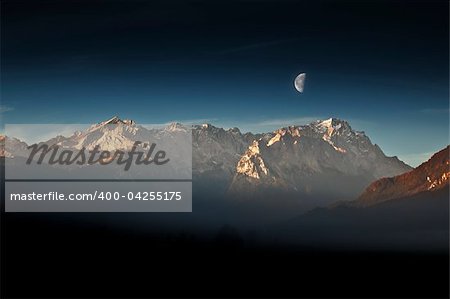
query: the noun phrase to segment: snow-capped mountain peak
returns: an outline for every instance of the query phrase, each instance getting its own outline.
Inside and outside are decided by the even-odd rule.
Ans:
[[[354,131],[347,121],[342,120],[335,118],[331,118],[323,120],[318,120],[307,125],[295,126],[291,126],[279,129],[265,136],[269,136],[266,145],[271,146],[278,142],[290,142],[296,144],[298,144],[302,136],[306,136],[310,138],[314,138],[321,139],[327,143],[337,151],[341,153],[345,153],[349,150],[358,151],[355,146],[359,148],[359,144],[370,143],[370,141],[363,132]],[[361,151],[365,151],[365,149],[361,147]],[[353,149],[348,148],[353,146]]]
[[[319,125],[326,128],[329,128],[333,126],[333,121],[334,119],[332,118],[327,119],[322,121],[319,121]]]
[[[177,122],[173,122],[166,126],[165,130],[170,132],[181,131],[185,132],[187,127],[182,124]]]
[[[132,120],[126,119],[123,120],[118,117],[119,116],[115,116],[110,119],[101,123],[102,125],[111,124],[120,124],[133,125],[136,123]]]
[[[343,132],[353,131],[348,122],[344,120],[341,120],[337,118],[328,118],[330,119],[323,120],[319,120],[311,124],[311,126],[315,128],[318,132],[323,133],[327,133],[325,134],[331,135],[334,133],[339,134]]]
[[[237,174],[234,179],[231,189],[238,190],[247,189],[246,185],[252,185],[254,179],[263,179],[269,188],[291,188],[291,190],[303,190],[308,192],[316,188],[323,188],[323,178],[332,177],[337,183],[342,175],[349,177],[355,182],[355,188],[362,190],[362,187],[377,178],[385,176],[389,173],[398,174],[411,168],[394,157],[390,158],[385,156],[378,146],[373,144],[363,132],[354,131],[347,121],[333,118],[323,120],[319,120],[306,125],[285,127],[263,135],[261,138],[254,140],[252,144],[237,163]],[[338,183],[333,191],[346,194],[348,188],[339,189]],[[342,184],[348,182],[343,179]]]
[[[127,125],[135,125],[135,123],[133,120],[127,119],[122,120],[117,116],[113,116],[113,117],[109,119],[98,123],[92,126],[91,127],[91,128],[95,128],[102,127],[108,125],[116,125],[120,124]]]
[[[82,131],[75,131],[70,137],[65,137],[60,135],[43,142],[50,145],[57,145],[69,149],[79,149],[84,148],[91,150],[98,145],[101,150],[108,150],[112,151],[122,149],[127,149],[132,147],[135,141],[141,137],[146,129],[140,126],[137,126],[133,120],[123,120],[116,116],[115,116],[107,120],[97,123]],[[11,142],[7,145],[14,147],[14,146]]]
[[[284,127],[272,132],[263,134],[241,133],[238,128],[224,129],[208,124],[192,126],[192,165],[193,177],[201,185],[216,190],[254,190],[258,189],[262,192],[268,188],[277,188],[291,192],[303,192],[309,194],[320,192],[338,196],[359,194],[367,184],[381,177],[397,175],[411,168],[394,157],[386,157],[378,146],[371,143],[370,139],[362,132],[354,131],[346,121],[334,118],[330,118],[305,125]],[[99,145],[101,150],[122,150],[131,148],[136,141],[154,141],[160,143],[165,140],[176,140],[166,136],[180,136],[183,125],[176,123],[157,129],[150,129],[136,124],[130,120],[123,120],[116,116],[98,123],[83,131],[74,133],[71,137],[55,137],[45,143],[56,144],[64,148],[75,149],[85,148],[91,150]],[[11,141],[7,146],[0,156],[19,156],[28,145]],[[429,185],[434,184],[435,178],[430,177]],[[438,179],[433,186],[440,183]],[[328,185],[328,180],[334,183]]]

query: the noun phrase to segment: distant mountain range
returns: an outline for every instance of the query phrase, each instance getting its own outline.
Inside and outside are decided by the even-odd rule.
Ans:
[[[398,175],[413,169],[395,157],[387,157],[378,146],[373,144],[364,132],[354,131],[348,122],[334,118],[321,121],[317,121],[307,125],[282,128],[273,132],[262,134],[241,133],[237,128],[226,130],[207,124],[193,127],[193,141],[194,145],[193,156],[194,177],[198,178],[200,182],[205,181],[216,186],[217,190],[225,190],[234,197],[259,198],[266,196],[291,196],[318,196],[335,198],[351,198],[360,194],[369,183],[382,177]]]
[[[334,118],[319,120],[306,125],[285,127],[265,134],[242,133],[238,128],[225,129],[215,127],[209,124],[197,125],[192,126],[192,172],[195,189],[215,192],[208,194],[228,196],[235,198],[257,198],[282,195],[294,198],[311,197],[322,197],[330,200],[355,198],[372,182],[383,177],[392,177],[409,171],[413,169],[395,157],[387,157],[377,145],[372,143],[366,133],[353,130],[348,122]],[[147,129],[130,120],[121,120],[117,116],[92,126],[84,132],[76,132],[69,137],[58,136],[44,142],[50,144],[58,144],[66,148],[92,147],[97,144],[103,149],[109,150],[130,148],[135,140],[146,140],[156,137],[168,136],[188,127],[175,123],[159,129]],[[27,144],[8,135],[5,147],[0,154],[5,157],[25,156]],[[115,130],[106,129],[109,124],[119,125]],[[435,176],[430,176],[430,180],[435,180]]]

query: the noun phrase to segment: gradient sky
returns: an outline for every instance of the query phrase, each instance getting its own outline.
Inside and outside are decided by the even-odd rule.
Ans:
[[[2,0],[2,91],[0,114],[3,123],[95,123],[116,115],[143,123],[163,123],[173,121],[192,123],[210,122],[218,126],[231,127],[236,126],[245,131],[261,132],[292,124],[301,124],[320,118],[338,117],[349,121],[355,129],[362,130],[389,155],[396,155],[411,165],[415,166],[449,143],[449,118],[448,1],[291,1],[285,0],[167,1],[82,1],[17,1]],[[293,80],[301,71],[307,74],[304,94],[300,94],[293,88]]]

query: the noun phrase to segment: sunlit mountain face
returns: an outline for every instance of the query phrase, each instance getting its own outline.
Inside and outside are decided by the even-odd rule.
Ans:
[[[395,177],[385,178],[378,180],[369,185],[365,191],[359,198],[356,203],[360,205],[373,205],[381,202],[403,198],[411,197],[421,193],[425,195],[443,189],[448,189],[450,176],[449,155],[449,146],[434,154],[430,159],[411,171]]]

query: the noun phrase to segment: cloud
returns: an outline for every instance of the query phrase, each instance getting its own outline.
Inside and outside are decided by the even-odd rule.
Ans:
[[[7,106],[0,105],[0,113],[3,113],[14,110],[14,108]]]

